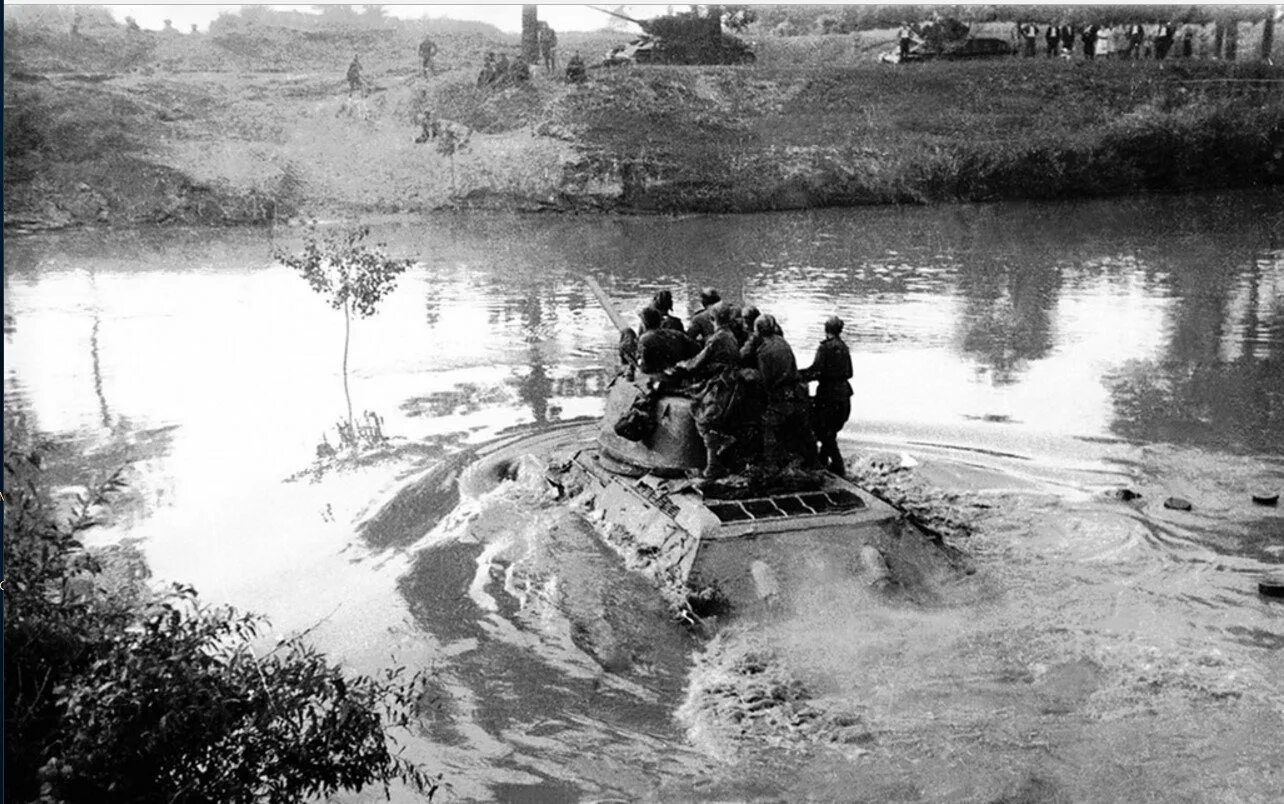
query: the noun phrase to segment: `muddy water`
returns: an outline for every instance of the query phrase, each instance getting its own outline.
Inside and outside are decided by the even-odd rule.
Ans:
[[[392,251],[420,260],[376,317],[355,325],[351,360],[354,406],[379,414],[393,447],[357,466],[316,466],[315,446],[342,412],[342,322],[295,277],[271,262],[272,247],[297,245],[296,231],[88,233],[7,239],[5,253],[5,402],[60,445],[61,455],[103,471],[130,459],[132,493],[107,539],[136,538],[158,577],[193,582],[205,597],[267,612],[282,631],[306,627],[334,655],[362,669],[397,661],[433,670],[435,698],[407,750],[447,775],[457,799],[549,800],[1275,800],[1284,785],[1284,762],[1275,746],[1284,712],[1284,609],[1255,594],[1256,576],[1284,562],[1281,509],[1253,506],[1251,492],[1284,490],[1284,229],[1281,195],[1238,194],[1149,200],[666,219],[464,217],[375,226]],[[976,532],[964,545],[978,570],[941,591],[942,603],[927,610],[887,601],[857,588],[818,588],[812,606],[790,617],[742,622],[713,647],[672,626],[657,598],[598,543],[588,525],[519,471],[521,454],[566,448],[589,435],[615,343],[608,322],[578,278],[591,271],[627,311],[664,286],[688,301],[706,283],[776,314],[805,365],[827,314],[843,315],[858,377],[846,448],[910,453],[921,483],[951,490]],[[844,731],[813,733],[784,721],[747,729],[709,701],[747,645]],[[1128,504],[1107,494],[1123,485],[1143,494]],[[1193,502],[1189,513],[1162,507],[1173,494]]]

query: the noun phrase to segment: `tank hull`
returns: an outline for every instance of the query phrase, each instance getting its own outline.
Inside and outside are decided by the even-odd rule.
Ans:
[[[733,610],[802,606],[822,585],[859,583],[880,589],[902,589],[919,598],[940,578],[953,571],[943,547],[905,521],[898,510],[846,480],[826,473],[818,489],[731,500],[707,497],[696,483],[683,479],[667,479],[651,474],[631,478],[612,472],[600,451],[589,447],[573,458],[571,470],[580,476],[577,499],[590,513],[604,539],[622,556],[629,567],[649,577],[659,587],[688,594],[710,592]]]

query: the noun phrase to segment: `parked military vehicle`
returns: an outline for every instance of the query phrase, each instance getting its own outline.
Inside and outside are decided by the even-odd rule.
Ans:
[[[959,41],[946,43],[935,47],[925,42],[913,45],[903,59],[897,49],[880,55],[880,61],[887,63],[908,63],[938,60],[949,61],[1000,58],[1011,56],[1014,52],[1012,42],[994,38],[969,38]]]
[[[624,46],[615,48],[606,55],[602,63],[605,67],[633,64],[713,65],[722,64],[746,64],[754,62],[756,58],[750,46],[739,38],[724,31],[721,18],[716,15],[703,16],[695,11],[680,12],[645,20],[638,20],[615,11],[594,7],[598,11],[636,24],[642,29],[643,35]]]
[[[916,42],[903,57],[898,48],[880,55],[880,61],[887,63],[909,63],[936,60],[949,61],[1000,58],[1015,54],[1015,41],[986,34],[982,25],[982,35],[978,35],[970,26],[952,17],[946,17],[921,25],[917,31]]]

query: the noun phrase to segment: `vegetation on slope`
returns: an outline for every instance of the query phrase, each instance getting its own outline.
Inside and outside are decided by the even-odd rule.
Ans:
[[[6,42],[6,223],[21,225],[267,222],[303,215],[415,212],[459,204],[499,204],[518,208],[743,211],[834,205],[1081,196],[1276,184],[1281,174],[1284,69],[1248,62],[1007,59],[975,63],[879,64],[869,60],[886,41],[886,31],[849,36],[771,37],[759,44],[759,64],[745,67],[644,67],[592,70],[586,85],[570,85],[537,69],[530,84],[503,88],[475,86],[476,66],[486,48],[512,47],[512,39],[442,39],[441,73],[422,78],[412,59],[417,28],[303,31],[241,22],[216,36],[153,35],[153,39],[191,42],[182,70],[209,63],[229,72],[172,72],[155,53],[127,72],[33,74],[31,64],[99,64],[66,33],[35,46]],[[414,142],[423,110],[473,130],[466,147],[450,155]],[[342,74],[354,37],[374,37],[365,65],[370,94],[349,98]]]

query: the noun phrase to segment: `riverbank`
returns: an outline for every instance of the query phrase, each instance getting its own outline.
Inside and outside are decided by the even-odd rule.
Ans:
[[[462,66],[427,78],[393,66],[370,76],[371,92],[350,98],[337,74],[240,72],[14,73],[6,83],[6,226],[26,228],[154,223],[240,224],[479,207],[540,211],[741,212],[833,206],[1080,197],[1275,185],[1284,177],[1284,67],[1204,61],[1092,63],[1013,59],[980,63],[860,64],[844,67],[656,67],[593,71],[587,85],[573,86],[538,73],[526,86],[486,90],[475,87],[471,69]],[[424,108],[473,130],[465,147],[450,157],[433,142],[417,144],[415,117]]]

